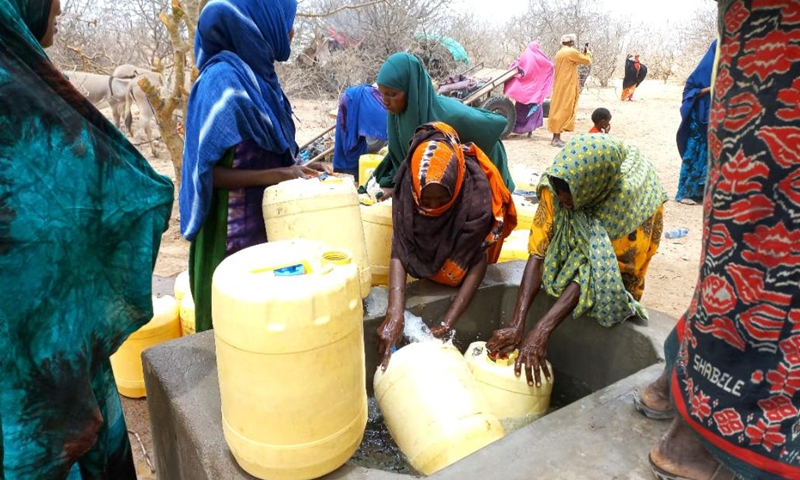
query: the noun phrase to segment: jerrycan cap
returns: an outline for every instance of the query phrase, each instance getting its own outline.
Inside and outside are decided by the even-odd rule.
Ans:
[[[519,354],[518,348],[507,354],[491,355],[488,349],[484,346],[474,348],[473,352],[473,356],[482,355],[484,360],[489,363],[505,367],[514,364]]]
[[[336,266],[347,265],[351,264],[352,260],[352,256],[349,252],[341,250],[329,250],[322,253],[322,262],[321,262],[323,266]]]

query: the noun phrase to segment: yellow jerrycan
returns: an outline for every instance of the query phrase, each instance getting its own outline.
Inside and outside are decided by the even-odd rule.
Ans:
[[[191,292],[189,291],[184,295],[182,300],[180,303],[180,317],[181,335],[184,336],[190,335],[196,333],[195,306]]]
[[[549,407],[553,385],[552,381],[554,377],[548,382],[542,373],[541,379],[542,383],[541,387],[529,386],[524,373],[518,378],[514,372],[514,365],[518,354],[516,350],[506,358],[493,360],[488,356],[488,351],[485,347],[485,342],[473,342],[464,354],[468,365],[479,387],[479,391],[488,404],[489,411],[505,424],[511,424],[534,420],[545,413]],[[552,376],[552,367],[548,361],[547,366]]]
[[[359,156],[359,186],[365,186],[374,171],[383,159],[384,159],[385,155],[373,154],[367,154]]]
[[[191,295],[190,283],[189,278],[189,274],[188,270],[182,272],[178,275],[176,277],[174,285],[174,296],[176,301],[180,304],[183,298],[187,293]]]
[[[498,262],[499,263],[503,263],[518,260],[528,261],[529,256],[528,248],[530,231],[528,230],[514,230],[504,241]]]
[[[353,261],[358,265],[361,297],[366,298],[369,294],[371,286],[370,268],[360,211],[357,191],[352,181],[336,177],[327,177],[324,181],[319,179],[298,179],[284,182],[266,189],[263,201],[263,208],[267,237],[271,241],[280,240],[305,239],[321,242],[332,248],[342,249],[353,253]]]
[[[391,434],[413,467],[423,475],[430,475],[448,466],[503,437],[505,432],[497,418],[489,412],[463,357],[455,347],[437,342],[423,342],[408,345],[399,349],[392,357],[386,372],[377,371],[374,378],[375,395]]]
[[[212,303],[224,436],[238,464],[254,477],[271,480],[303,480],[317,478],[336,470],[350,458],[361,443],[367,420],[362,304],[356,267],[347,252],[332,250],[320,243],[304,240],[270,242],[245,249],[223,260],[214,273],[212,283]]]
[[[371,272],[373,286],[381,286],[388,285],[389,275],[389,267],[391,256],[393,231],[392,214],[392,199],[369,206],[362,205],[361,210],[364,232]]]
[[[184,336],[195,333],[195,307],[190,287],[189,274],[187,270],[177,275],[174,286],[174,294],[179,306],[180,314],[181,335]]]
[[[527,200],[523,197],[519,195],[511,195],[517,211],[517,219],[518,223],[514,230],[519,230],[530,231],[537,207],[537,205]]]
[[[146,396],[141,355],[144,350],[169,340],[175,339],[180,337],[178,305],[173,297],[168,295],[161,297],[153,297],[153,306],[154,316],[149,322],[132,334],[128,338],[110,358],[115,381],[120,394],[130,398],[140,398]]]

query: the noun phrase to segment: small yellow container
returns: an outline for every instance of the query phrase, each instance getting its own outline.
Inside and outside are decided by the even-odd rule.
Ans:
[[[537,205],[530,202],[520,195],[512,195],[512,198],[515,204],[517,215],[517,220],[518,222],[515,230],[523,230],[527,232],[531,229],[537,206]]]
[[[381,286],[388,285],[389,277],[389,265],[391,257],[393,230],[392,213],[392,201],[389,199],[370,206],[361,205],[361,210],[364,232],[371,272],[373,286]]]
[[[437,342],[422,342],[408,345],[400,349],[393,355],[386,372],[377,371],[374,378],[375,395],[392,436],[415,469],[426,475],[432,474],[471,454],[504,436],[505,432],[497,418],[491,414],[462,355],[455,347]]]
[[[337,469],[349,459],[361,443],[367,420],[367,404],[363,331],[363,314],[357,269],[348,252],[333,252],[321,243],[303,240],[275,241],[245,249],[223,260],[212,277],[212,304],[224,436],[236,461],[245,471],[261,479],[278,480],[306,480],[320,477]]]
[[[364,186],[372,175],[374,171],[384,158],[386,155],[372,154],[360,155],[359,162],[359,186]]]
[[[172,296],[165,296],[158,298],[153,296],[153,303],[154,317],[146,324],[137,331],[131,334],[128,338],[110,359],[115,380],[119,393],[130,398],[140,398],[146,396],[141,355],[144,350],[164,342],[180,337],[180,331],[178,309],[178,304]]]
[[[182,336],[185,336],[196,333],[195,304],[191,293],[189,290],[184,296],[180,304],[180,323]]]
[[[316,179],[299,179],[284,182],[266,189],[263,201],[263,208],[267,237],[270,242],[280,240],[305,239],[323,243],[332,248],[350,251],[359,270],[361,298],[367,298],[372,285],[370,267],[356,188],[352,182],[342,178],[329,177],[323,181]]]
[[[533,420],[546,413],[549,406],[553,385],[552,380],[548,382],[542,373],[541,379],[542,387],[529,386],[524,373],[518,378],[514,372],[514,366],[518,352],[514,352],[506,359],[490,360],[484,342],[475,342],[470,345],[465,354],[466,361],[478,385],[480,393],[487,402],[490,412],[502,421]],[[548,362],[547,367],[552,375],[552,367]]]
[[[503,247],[501,251],[498,263],[503,263],[518,260],[528,261],[529,255],[528,247],[529,239],[529,230],[515,230],[504,240]]]

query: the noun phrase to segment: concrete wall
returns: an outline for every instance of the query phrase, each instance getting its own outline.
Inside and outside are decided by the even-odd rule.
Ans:
[[[633,388],[644,385],[656,377],[662,367],[656,364],[661,358],[663,340],[674,324],[674,320],[652,311],[649,326],[627,323],[608,329],[587,318],[569,319],[552,336],[548,360],[559,370],[584,382],[595,393],[524,428],[431,477],[437,479],[573,479],[644,478],[631,473],[647,474],[646,453],[667,425],[646,420],[632,409],[630,396]],[[227,448],[222,432],[213,332],[206,332],[163,344],[145,352],[143,358],[158,478],[162,480],[208,480],[253,478],[240,469]],[[476,339],[485,339],[512,314],[523,262],[491,266],[478,295],[457,327],[456,344],[463,348]],[[406,306],[431,324],[440,319],[455,294],[454,290],[426,282],[420,282],[409,287]],[[386,313],[386,290],[373,288],[372,295],[365,300],[365,329],[368,389],[378,361],[374,340],[375,331]],[[411,477],[347,465],[325,479],[389,480]],[[531,311],[528,326],[549,308],[551,300],[540,295]]]

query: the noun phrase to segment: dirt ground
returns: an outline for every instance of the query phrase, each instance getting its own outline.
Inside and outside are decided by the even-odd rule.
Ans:
[[[575,133],[586,132],[592,127],[590,117],[593,110],[602,106],[610,109],[613,116],[611,134],[627,143],[635,145],[657,166],[661,181],[671,199],[675,196],[680,169],[680,161],[675,143],[675,135],[680,121],[679,110],[682,86],[667,85],[654,81],[645,81],[636,92],[634,102],[619,102],[620,85],[610,88],[585,88],[580,100]],[[670,200],[665,206],[665,232],[679,227],[689,229],[688,235],[679,239],[663,239],[658,252],[651,262],[643,302],[646,307],[664,312],[675,317],[682,315],[689,304],[698,273],[702,227],[702,206],[685,206]],[[543,173],[558,150],[549,145],[551,135],[544,129],[539,129],[531,137],[513,136],[505,141],[511,168],[527,168]],[[140,480],[155,479],[143,452],[153,455],[145,400],[124,400],[123,406],[131,435],[131,440]],[[176,201],[168,232],[164,234],[155,272],[159,276],[174,276],[187,268],[188,244],[179,234],[179,215]],[[301,145],[332,124],[333,120],[328,114],[336,105],[335,101],[293,100],[297,120],[298,141]],[[148,157],[156,171],[172,177],[172,166],[164,147],[157,147],[159,158]],[[563,137],[568,141],[573,134],[566,133]],[[150,148],[142,147],[147,154]]]

